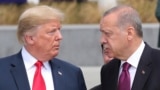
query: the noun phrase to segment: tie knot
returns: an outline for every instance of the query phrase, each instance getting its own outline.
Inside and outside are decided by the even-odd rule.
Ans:
[[[125,62],[123,65],[123,70],[128,70],[131,66],[129,63]]]
[[[35,64],[35,66],[40,67],[44,64],[40,61],[37,61]]]

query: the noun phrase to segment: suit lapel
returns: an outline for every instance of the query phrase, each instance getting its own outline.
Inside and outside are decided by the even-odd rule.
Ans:
[[[59,64],[56,59],[52,60],[51,59],[50,63],[52,71],[52,74],[54,82],[54,86],[55,90],[65,90],[66,88],[65,84],[66,86],[65,77],[65,76],[60,65]]]
[[[147,45],[146,45],[140,60],[136,73],[134,81],[132,86],[132,90],[143,90],[143,88],[147,79],[148,79],[151,72],[152,66],[152,64],[151,59],[152,61],[151,54],[151,48]]]
[[[113,60],[109,63],[108,62],[107,69],[103,69],[106,70],[101,72],[105,72],[103,76],[101,76],[105,78],[101,78],[102,84],[102,86],[103,90],[117,90],[117,84],[119,72],[120,60],[115,59]]]
[[[26,72],[22,58],[21,53],[18,53],[13,59],[11,63],[11,69],[10,70],[11,74],[13,77],[17,86],[18,90],[30,90],[29,82],[28,81]]]
[[[118,78],[119,77],[119,67],[120,67],[120,60],[116,60],[114,68],[112,69],[112,71],[110,75],[111,75],[111,77],[113,79],[113,87],[112,87],[113,89],[112,90],[117,90]],[[111,89],[110,90],[111,90]]]

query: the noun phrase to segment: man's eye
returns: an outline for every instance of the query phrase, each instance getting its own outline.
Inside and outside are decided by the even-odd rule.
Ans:
[[[108,35],[110,33],[105,33],[105,35]]]
[[[105,31],[105,35],[108,37],[111,37],[112,33],[106,32]]]
[[[56,30],[51,30],[53,31],[49,31],[48,34],[50,35],[54,34]]]

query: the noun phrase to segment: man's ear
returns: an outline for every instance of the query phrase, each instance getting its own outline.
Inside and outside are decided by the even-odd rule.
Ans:
[[[34,36],[26,34],[25,36],[24,34],[24,39],[27,45],[28,44],[33,45],[35,41],[34,38]]]
[[[134,28],[132,27],[128,27],[127,30],[128,40],[132,40],[134,36],[136,33]]]

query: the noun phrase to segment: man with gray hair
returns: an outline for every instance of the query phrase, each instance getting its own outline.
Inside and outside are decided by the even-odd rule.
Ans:
[[[20,52],[14,55],[6,57],[0,59],[0,90],[86,90],[86,87],[82,72],[80,68],[70,64],[66,62],[59,59],[55,58],[58,54],[59,53],[60,41],[62,40],[61,29],[61,22],[63,18],[63,14],[58,10],[50,7],[48,6],[36,6],[26,10],[20,17],[19,20],[18,29],[17,33],[18,39],[23,45],[23,46]]]
[[[120,6],[116,6],[105,12],[100,22],[101,42],[104,46],[108,52],[108,54],[112,54],[112,55],[115,59],[111,60],[108,64],[104,65],[101,70],[101,89],[98,90],[160,90],[160,69],[159,71],[160,65],[160,51],[152,48],[146,43],[143,40],[142,24],[138,14],[136,10],[129,6],[122,5]]]

